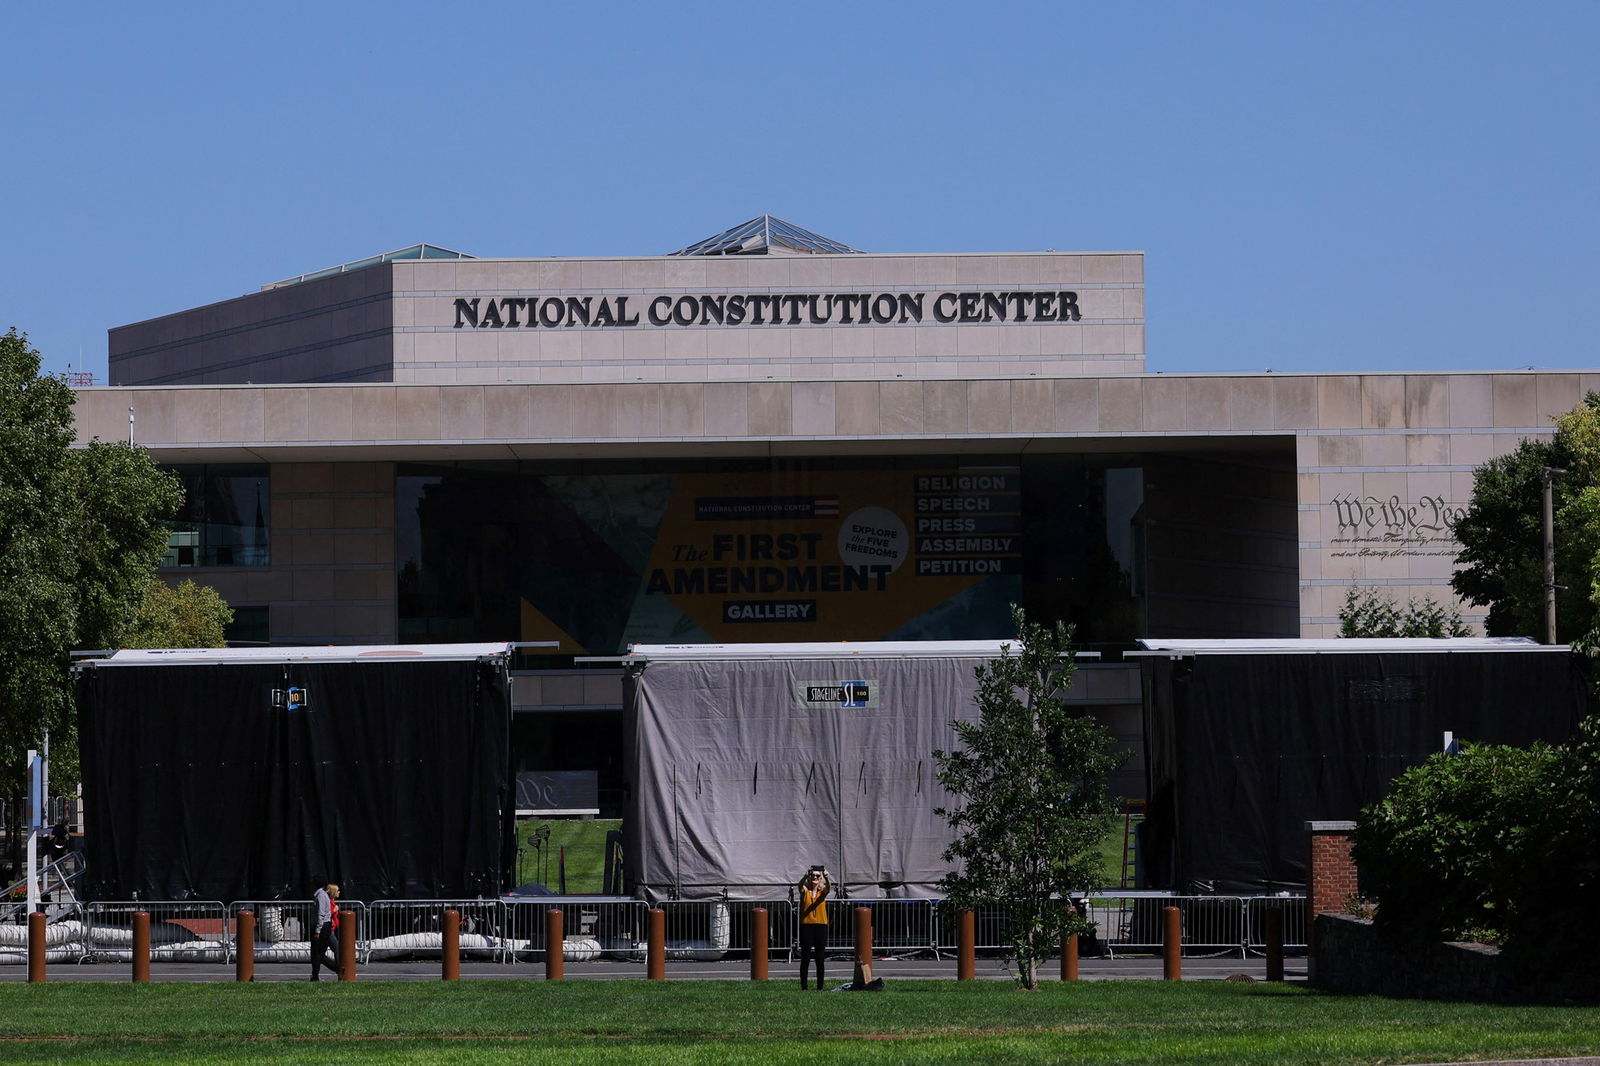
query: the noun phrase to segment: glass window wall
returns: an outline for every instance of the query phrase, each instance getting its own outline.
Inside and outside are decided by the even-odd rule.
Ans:
[[[173,467],[185,488],[185,499],[171,525],[167,551],[160,565],[165,568],[212,567],[253,567],[270,565],[269,537],[270,523],[270,480],[267,465],[215,465]]]
[[[399,617],[402,640],[559,640],[561,655],[618,653],[634,643],[959,639],[1011,636],[1009,604],[1021,603],[1034,618],[1070,621],[1085,644],[1130,642],[1143,629],[1144,472],[1137,456],[1058,455],[1054,456],[922,456],[770,460],[402,465],[396,479]]]

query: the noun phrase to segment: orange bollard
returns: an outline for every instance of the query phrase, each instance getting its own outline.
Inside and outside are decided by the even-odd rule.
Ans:
[[[957,980],[968,981],[975,979],[975,914],[970,908],[959,911],[958,925]]]
[[[133,914],[132,943],[132,980],[137,983],[147,983],[151,980],[150,969],[150,916],[148,912],[138,911]]]
[[[1061,952],[1061,981],[1077,981],[1079,977],[1079,937],[1075,933],[1063,939]]]
[[[254,970],[255,913],[247,909],[238,912],[235,922],[236,976],[237,982],[253,982]]]
[[[44,983],[46,979],[46,935],[47,919],[43,913],[34,913],[29,915],[28,930],[28,983]]]
[[[873,980],[872,965],[872,919],[870,907],[859,906],[854,909],[854,934],[856,963],[854,981],[858,987],[863,986]]]
[[[1284,913],[1282,907],[1273,905],[1266,910],[1266,980],[1270,982],[1282,982],[1284,978]]]
[[[442,979],[446,981],[458,981],[460,977],[460,955],[459,946],[460,924],[460,913],[453,909],[447,909],[443,913],[441,957],[442,963]]]
[[[339,945],[340,981],[351,982],[355,981],[357,976],[357,946],[359,935],[359,920],[356,910],[340,910],[339,915]]]
[[[1181,913],[1180,908],[1169,906],[1163,909],[1164,937],[1164,980],[1181,980]]]
[[[545,912],[546,966],[546,980],[559,980],[564,978],[564,913],[560,907],[552,907]]]
[[[756,981],[768,981],[768,958],[769,916],[766,908],[756,907],[751,912],[752,925],[751,934],[751,980]]]
[[[648,911],[647,942],[647,980],[665,980],[665,914],[661,908],[653,908]]]

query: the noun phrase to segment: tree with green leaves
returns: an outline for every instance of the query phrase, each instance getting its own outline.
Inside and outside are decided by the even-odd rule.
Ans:
[[[71,649],[111,647],[127,625],[164,550],[168,522],[181,501],[182,485],[135,446],[94,441],[81,448],[73,448],[73,392],[59,376],[40,376],[40,355],[15,328],[0,336],[0,784],[15,800],[9,809],[20,812],[26,749],[39,747],[46,731],[50,732],[54,782],[76,779],[75,721],[69,671]]]
[[[200,648],[225,646],[225,627],[233,621],[234,611],[211,586],[198,585],[191,579],[184,579],[174,587],[152,576],[147,583],[145,593],[120,641],[120,646],[130,648]]]
[[[1476,468],[1471,502],[1452,528],[1462,548],[1451,584],[1460,598],[1489,607],[1485,625],[1487,635],[1544,637],[1545,598],[1542,509],[1543,477],[1548,467],[1567,471],[1553,478],[1558,639],[1592,641],[1596,622],[1596,563],[1600,550],[1600,397],[1591,392],[1577,409],[1557,419],[1555,436],[1548,440],[1521,440],[1516,449]]]
[[[1352,587],[1347,593],[1345,602],[1339,613],[1341,638],[1378,638],[1411,637],[1438,638],[1472,636],[1472,630],[1462,619],[1459,612],[1430,597],[1409,599],[1403,609],[1392,598],[1372,589],[1359,589]]]
[[[956,835],[941,857],[956,865],[940,886],[957,908],[1002,905],[1010,922],[1009,948],[1022,988],[1036,989],[1041,965],[1068,935],[1088,933],[1092,927],[1073,905],[1073,898],[1099,889],[1104,876],[1098,848],[1115,821],[1117,805],[1108,792],[1107,778],[1127,757],[1114,751],[1110,732],[1089,715],[1069,708],[1064,697],[1075,672],[1071,629],[1058,622],[1051,628],[1027,621],[1020,607],[1012,606],[1017,642],[1003,645],[1000,658],[976,667],[978,721],[954,723],[961,749],[934,751],[938,780],[954,799],[950,807],[938,809]]]

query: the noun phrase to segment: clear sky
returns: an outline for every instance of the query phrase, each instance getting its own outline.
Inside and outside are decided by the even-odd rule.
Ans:
[[[0,14],[0,125],[6,157],[0,164],[0,325],[27,330],[50,370],[87,369],[105,381],[107,328],[240,295],[286,277],[424,241],[480,256],[662,254],[766,212],[868,251],[1142,250],[1146,252],[1148,369],[1168,372],[1596,367],[1600,276],[1600,2],[1274,3],[466,3],[13,3]]]

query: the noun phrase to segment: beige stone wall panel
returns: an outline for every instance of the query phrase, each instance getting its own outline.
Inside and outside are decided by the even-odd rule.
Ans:
[[[786,382],[753,382],[749,387],[749,433],[754,436],[766,437],[790,436],[793,432],[791,385]]]
[[[1451,436],[1443,433],[1434,434],[1409,434],[1404,436],[1404,463],[1409,466],[1441,466],[1450,464],[1450,444]]]
[[[1358,428],[1363,426],[1362,379],[1354,376],[1330,376],[1317,378],[1318,400],[1317,412],[1319,428]]]
[[[917,435],[924,420],[923,382],[905,380],[879,382],[880,422],[879,433],[898,436]]]
[[[924,433],[963,435],[969,431],[969,382],[926,381],[922,386],[924,416],[922,424]],[[1008,397],[994,405],[1005,417],[1005,423],[1009,427]]]
[[[1216,383],[1224,390],[1228,398],[1228,425],[1230,429],[1248,431],[1264,431],[1275,427],[1275,382],[1269,378],[1255,377],[1246,377],[1229,380],[1220,380]]]
[[[856,437],[876,435],[881,431],[880,383],[872,381],[846,381],[837,383],[835,394],[839,434],[849,437]]]
[[[1582,401],[1581,377],[1576,374],[1539,375],[1535,380],[1538,414],[1542,416],[1538,421],[1538,425],[1570,411]]]
[[[1433,428],[1449,426],[1449,396],[1448,377],[1436,374],[1423,375],[1412,375],[1404,377],[1404,425],[1409,428]]]
[[[1365,428],[1399,428],[1405,426],[1405,379],[1400,376],[1363,376],[1359,381],[1361,404],[1361,425]]]
[[[837,431],[836,386],[834,382],[801,381],[793,384],[790,391],[794,434],[801,436],[833,436]]]
[[[1514,375],[1496,375],[1493,379],[1493,427],[1531,427],[1539,425],[1537,385],[1533,377]]]
[[[1400,434],[1365,434],[1355,438],[1359,443],[1359,465],[1369,467],[1389,467],[1402,466],[1406,464],[1405,436]]]
[[[1055,400],[1055,382],[1048,379],[1023,379],[1010,382],[1011,406],[1011,428],[1013,432],[1024,433],[1047,434],[1054,432],[1056,427]],[[974,431],[987,432],[974,424]]]
[[[471,385],[457,385],[440,389],[440,433],[442,438],[450,440],[476,440],[484,437],[484,387]]]
[[[1191,383],[1186,379],[1175,377],[1153,377],[1143,382],[1142,396],[1143,408],[1140,428],[1155,426],[1169,426],[1179,430],[1189,428],[1188,396]]]
[[[1234,382],[1217,378],[1189,378],[1187,384],[1183,424],[1183,428],[1224,429],[1234,428],[1233,408],[1235,400]]]
[[[1099,418],[1101,432],[1121,432],[1140,431],[1145,428],[1145,409],[1143,391],[1145,383],[1157,379],[1123,378],[1111,378],[1100,381],[1099,400]]]

